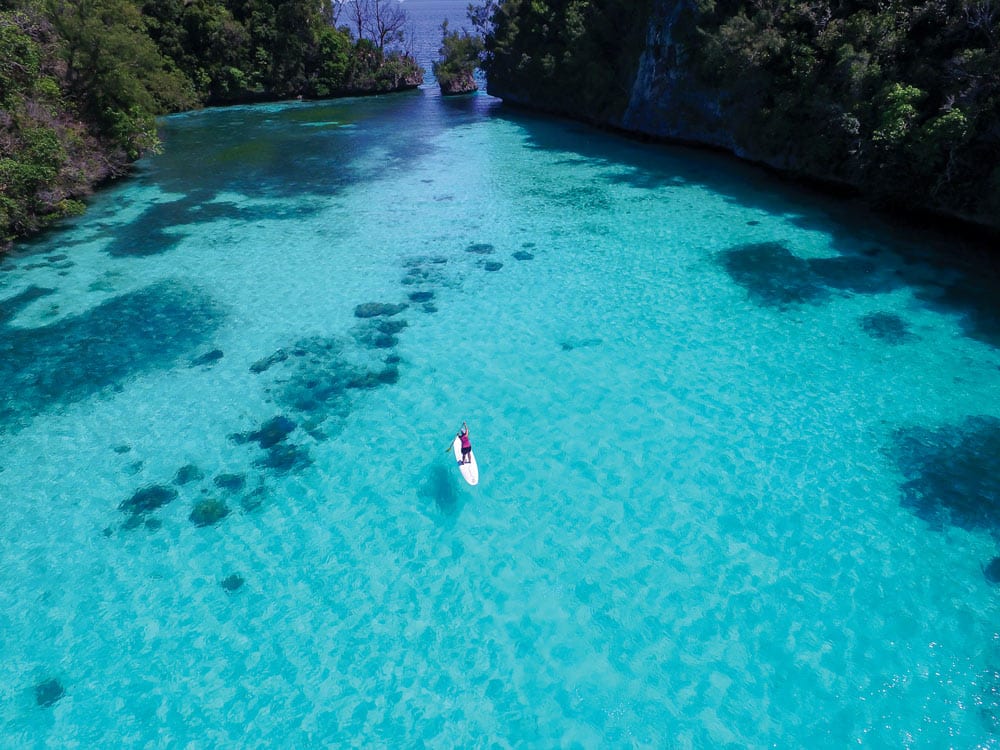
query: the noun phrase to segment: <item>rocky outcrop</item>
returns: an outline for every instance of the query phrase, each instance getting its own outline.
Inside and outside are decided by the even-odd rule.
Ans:
[[[453,76],[439,78],[439,87],[442,95],[447,96],[467,94],[477,91],[478,87],[472,73],[468,71],[462,71],[461,73]]]
[[[739,153],[740,149],[734,137],[724,106],[724,95],[721,91],[709,89],[699,84],[689,71],[688,52],[685,43],[675,37],[675,30],[682,13],[694,11],[691,0],[665,0],[656,4],[649,26],[645,48],[642,53],[626,110],[618,121],[613,124],[626,130],[647,135],[680,140],[723,148]]]

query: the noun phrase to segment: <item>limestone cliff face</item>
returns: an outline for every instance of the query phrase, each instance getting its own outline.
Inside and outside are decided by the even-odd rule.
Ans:
[[[647,35],[646,46],[640,57],[638,69],[627,107],[617,125],[627,130],[653,136],[676,139],[739,151],[725,114],[720,91],[706,89],[696,84],[688,69],[687,51],[684,42],[676,38],[675,30],[682,13],[694,10],[689,0],[658,0],[654,8]]]
[[[692,0],[656,0],[650,20],[645,47],[640,57],[634,83],[627,106],[621,117],[610,124],[629,132],[727,150],[740,157],[782,170],[799,171],[813,178],[834,183],[845,183],[844,176],[835,164],[823,172],[803,168],[795,154],[797,144],[788,142],[784,151],[760,148],[748,126],[753,121],[752,102],[740,99],[724,89],[704,84],[693,69],[688,48],[689,36],[684,27],[697,12]]]

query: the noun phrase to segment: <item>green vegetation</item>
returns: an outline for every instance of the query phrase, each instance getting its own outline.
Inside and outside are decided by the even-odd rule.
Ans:
[[[472,92],[476,90],[477,86],[474,80],[474,72],[479,63],[479,58],[483,50],[483,43],[481,37],[472,35],[465,31],[449,31],[448,22],[446,19],[442,24],[442,40],[439,52],[440,59],[433,64],[433,72],[443,93],[447,94]]]
[[[492,87],[510,98],[592,120],[620,122],[654,15],[661,29],[647,51],[657,63],[655,75],[678,77],[707,100],[715,101],[739,149],[757,159],[783,165],[802,174],[854,184],[884,202],[929,207],[996,227],[1000,225],[1000,8],[994,0],[888,0],[878,3],[862,0],[658,0],[653,8],[644,0],[507,0],[481,11],[491,20],[484,65]]]
[[[484,69],[492,87],[495,81],[511,99],[525,103],[544,103],[547,109],[599,121],[621,113],[627,103],[651,15],[653,0],[489,0],[486,5],[473,10],[473,19],[481,29],[486,29]]]
[[[333,14],[346,4],[309,0],[0,0],[0,248],[61,218],[84,210],[80,199],[97,183],[123,174],[134,159],[157,147],[156,116],[198,106],[301,96],[309,98],[388,92],[419,85],[423,75],[413,58],[400,49],[405,15],[385,0],[356,0],[348,4],[357,36]]]

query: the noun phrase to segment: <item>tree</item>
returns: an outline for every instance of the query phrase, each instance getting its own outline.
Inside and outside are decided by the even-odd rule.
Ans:
[[[459,31],[449,31],[448,22],[446,18],[441,25],[442,39],[439,51],[440,59],[433,64],[433,71],[443,94],[448,95],[473,92],[477,89],[473,74],[479,63],[479,59],[483,49],[483,43],[480,37],[471,35],[465,30]]]
[[[159,50],[144,30],[144,19],[137,6],[128,0],[45,0],[46,14],[62,40],[62,52],[67,68],[67,77],[71,92],[86,113],[99,123],[103,132],[123,148],[130,158],[136,158],[143,152],[158,145],[154,115],[191,106],[196,99],[190,83]]]
[[[347,10],[357,40],[368,39],[382,52],[403,46],[408,20],[405,12],[399,0],[346,0]]]

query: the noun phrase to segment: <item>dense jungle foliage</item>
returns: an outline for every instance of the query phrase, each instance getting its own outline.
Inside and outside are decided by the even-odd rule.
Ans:
[[[615,118],[626,106],[650,23],[653,0],[488,0],[484,5],[472,9],[471,21],[485,34],[485,54],[482,66],[491,87],[525,104],[534,103],[559,112],[578,115],[596,121]]]
[[[423,74],[412,57],[399,50],[402,33],[401,18],[377,13],[379,0],[356,0],[353,30],[337,25],[332,3],[313,0],[0,0],[0,251],[15,237],[26,235],[62,217],[83,211],[80,200],[94,184],[123,173],[131,161],[157,145],[155,116],[202,105],[300,96],[316,97],[387,92],[419,85]]]
[[[986,0],[505,0],[486,9],[489,20],[484,67],[493,92],[594,121],[620,123],[643,51],[656,60],[657,75],[683,77],[714,102],[739,149],[750,156],[810,176],[853,184],[881,201],[904,206],[930,208],[1000,228],[1000,1]],[[646,36],[653,16],[661,28],[657,35]]]

